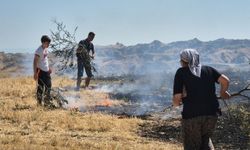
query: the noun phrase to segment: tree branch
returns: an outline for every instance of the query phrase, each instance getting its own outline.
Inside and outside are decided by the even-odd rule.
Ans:
[[[250,97],[246,95],[242,94],[242,93],[246,91],[250,91],[250,85],[249,83],[246,87],[235,93],[231,94],[231,97],[230,98],[234,97],[239,96],[246,98],[249,100],[250,100]],[[161,112],[165,112],[172,109],[173,107],[173,105],[170,105],[168,106],[161,111]],[[217,99],[222,99],[224,103],[225,103],[227,106],[226,101],[224,101],[225,100],[220,97],[217,97]]]
[[[235,93],[233,93],[232,92],[231,97],[239,96],[247,98],[249,101],[250,99],[250,97],[246,95],[242,94],[242,93],[246,91],[250,91],[250,85],[249,83],[246,87]],[[223,99],[221,97],[217,97],[219,99]]]
[[[68,68],[72,68],[76,67],[76,64],[74,64],[74,58],[75,50],[77,46],[75,35],[78,28],[78,27],[75,28],[72,34],[66,29],[66,25],[63,24],[63,22],[59,22],[56,20],[52,20],[52,22],[56,24],[57,28],[57,30],[55,31],[51,31],[52,43],[51,42],[52,53],[55,56],[61,59],[60,62],[61,62],[58,67],[59,67],[59,71],[62,71]]]

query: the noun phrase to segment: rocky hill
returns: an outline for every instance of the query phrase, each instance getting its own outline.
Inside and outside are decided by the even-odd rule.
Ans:
[[[234,70],[240,69],[249,71],[250,53],[250,40],[216,39],[218,40],[203,42],[196,38],[186,41],[179,41],[166,44],[156,40],[150,43],[146,43],[129,46],[126,46],[120,43],[116,43],[115,45],[101,46],[96,46],[96,56],[94,61],[98,72],[95,76],[114,76],[127,74],[140,75],[160,73],[174,73],[179,66],[179,55],[180,51],[186,48],[193,48],[198,50],[201,56],[201,63],[205,65],[210,65],[215,67],[220,70]],[[23,68],[26,75],[32,73],[32,68],[33,54],[17,54],[0,52],[0,69],[2,74],[5,71],[15,71],[13,67],[17,69]],[[54,57],[50,57],[53,62],[60,65],[61,62]]]
[[[202,64],[206,64],[222,68],[234,67],[236,65],[245,66],[249,64],[250,52],[250,40],[243,40],[221,39],[205,42],[199,40],[196,38],[191,40],[174,42],[166,44],[156,40],[150,43],[140,44],[135,45],[131,46],[125,46],[119,43],[114,45],[106,46],[100,46],[96,48],[97,56],[96,63],[99,69],[102,73],[121,74],[133,73],[138,74],[145,74],[149,72],[170,72],[176,69],[179,65],[179,54],[182,49],[189,48],[193,48],[198,50],[201,56],[201,60]]]
[[[22,71],[24,67],[23,67],[22,63],[24,59],[24,55],[20,53],[8,53],[0,52],[0,77],[8,77],[10,74],[15,73],[21,72],[21,69]]]

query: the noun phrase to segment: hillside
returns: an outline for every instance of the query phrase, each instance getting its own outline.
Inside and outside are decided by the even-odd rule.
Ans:
[[[96,48],[96,52],[97,56],[95,61],[100,72],[100,74],[131,74],[129,73],[138,74],[145,74],[153,72],[172,72],[176,70],[179,66],[179,55],[180,51],[186,48],[193,48],[198,50],[200,54],[202,64],[208,64],[216,67],[222,70],[229,68],[234,67],[234,65],[239,65],[244,68],[244,67],[249,64],[250,56],[250,40],[242,40],[220,39],[212,41],[204,42],[199,40],[195,38],[191,40],[185,41],[179,41],[166,44],[156,40],[150,43],[140,44],[135,45],[131,46],[125,46],[119,43],[115,45],[105,46],[100,46]]]
[[[24,59],[24,58],[23,54],[19,53],[14,53],[16,54],[10,53],[8,53],[0,52],[0,77],[9,77],[11,75],[18,74],[18,72],[24,69],[24,65],[23,67],[22,63]]]
[[[125,46],[120,43],[116,43],[115,45],[101,46],[96,46],[96,56],[94,61],[97,72],[94,76],[112,76],[133,74],[134,75],[141,75],[157,73],[172,73],[176,71],[179,66],[179,54],[182,49],[189,48],[194,48],[198,50],[201,56],[201,63],[205,65],[210,65],[215,67],[222,71],[228,69],[240,68],[245,71],[249,71],[250,53],[250,40],[217,39],[219,40],[203,42],[196,38],[188,41],[179,41],[166,44],[156,40],[150,43],[146,43],[129,46]],[[32,74],[32,69],[33,53],[17,54],[6,53],[0,52],[0,65],[1,73],[8,69],[14,71],[15,67],[21,69],[25,75]],[[60,60],[51,55],[52,64],[58,64],[53,66],[55,71],[58,69],[57,65],[61,64]]]

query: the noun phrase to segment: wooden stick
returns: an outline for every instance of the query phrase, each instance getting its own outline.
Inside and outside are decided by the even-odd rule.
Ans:
[[[244,97],[248,99],[249,101],[250,99],[250,97],[243,94],[242,93],[246,91],[250,91],[250,87],[249,89],[250,85],[249,83],[246,87],[235,93],[232,93],[230,98],[238,96]],[[173,105],[170,105],[168,106],[161,111],[161,112],[165,112],[173,107]],[[217,97],[217,99],[222,99],[225,105],[228,106],[225,100],[220,97]],[[181,103],[180,107],[182,105]]]
[[[250,99],[250,97],[243,94],[242,93],[246,91],[250,91],[249,86],[250,88],[250,84],[249,84],[244,88],[239,91],[240,92],[232,93],[230,98],[233,97],[237,96],[241,96],[247,98],[249,101]],[[223,99],[221,97],[217,97],[219,99]]]

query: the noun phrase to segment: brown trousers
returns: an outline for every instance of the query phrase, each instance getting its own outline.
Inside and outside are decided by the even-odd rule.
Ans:
[[[197,117],[189,119],[182,119],[183,140],[184,150],[214,150],[214,147],[212,143],[211,137],[213,133],[216,126],[217,121],[218,117],[216,116],[200,116],[198,117]]]

